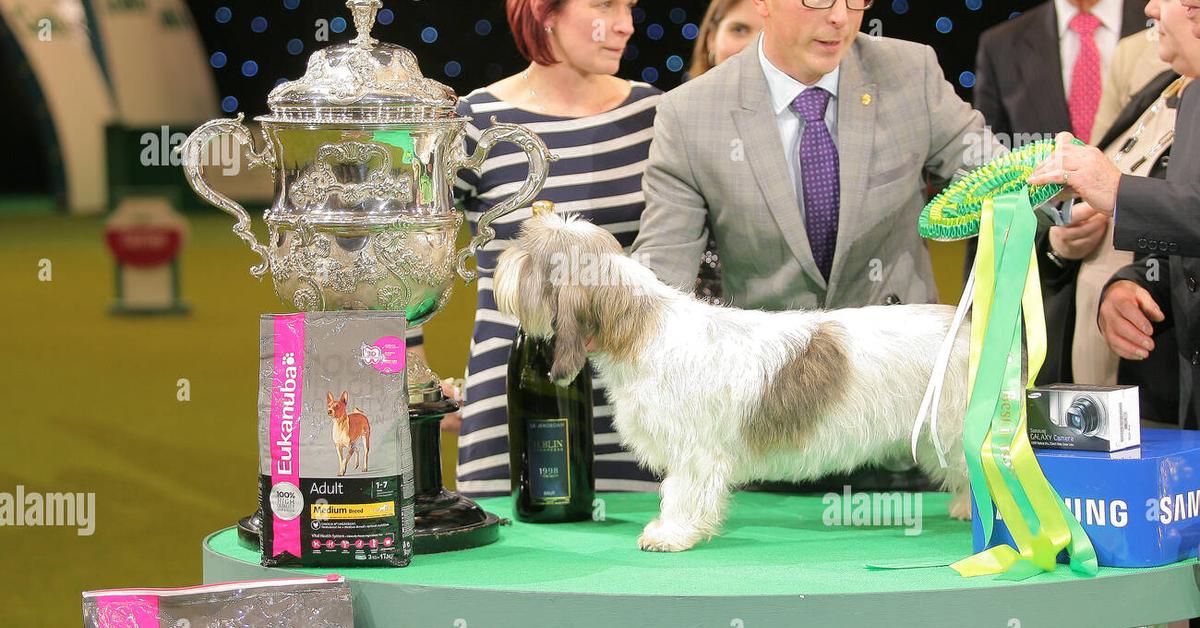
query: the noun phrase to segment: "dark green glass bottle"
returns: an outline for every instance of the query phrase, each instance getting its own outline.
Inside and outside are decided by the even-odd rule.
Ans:
[[[568,386],[558,386],[548,378],[553,354],[553,341],[529,337],[520,327],[508,361],[507,398],[511,486],[514,498],[514,514],[519,521],[539,523],[575,521],[590,519],[595,490],[591,368],[586,366]]]

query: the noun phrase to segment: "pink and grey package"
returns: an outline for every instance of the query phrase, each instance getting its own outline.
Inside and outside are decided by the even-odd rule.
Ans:
[[[174,589],[121,589],[83,592],[84,628],[132,628],[244,626],[267,627],[353,628],[352,592],[343,577],[336,575],[329,576],[225,583]]]
[[[264,516],[261,538],[261,561],[264,566],[408,566],[412,551],[414,481],[405,377],[405,320],[402,312],[355,311],[262,316],[259,407],[260,501]]]

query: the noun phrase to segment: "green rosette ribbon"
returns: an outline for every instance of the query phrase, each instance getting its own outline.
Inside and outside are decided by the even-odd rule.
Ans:
[[[1036,208],[1053,198],[1063,189],[1060,185],[1030,186],[1025,182],[1038,165],[1051,157],[1056,147],[1056,140],[1045,140],[1029,144],[1008,153],[971,172],[957,180],[936,196],[925,206],[918,220],[918,229],[923,238],[944,241],[961,240],[980,234],[980,216],[983,203],[1000,195],[1020,192],[1026,194],[1032,206]]]
[[[1083,529],[1044,476],[1027,438],[1025,392],[1041,367],[1046,351],[1045,326],[1034,245],[1036,222],[1034,208],[1054,197],[1062,188],[1054,185],[1031,189],[1024,183],[1035,167],[1053,153],[1054,141],[1029,145],[971,173],[932,200],[921,215],[920,228],[923,237],[947,241],[980,235],[973,281],[959,308],[973,308],[968,376],[971,390],[964,422],[963,443],[975,508],[985,539],[991,539],[997,510],[1010,530],[1015,546],[998,545],[949,565],[963,576],[996,575],[1003,579],[1018,580],[1055,569],[1057,555],[1066,549],[1072,571],[1085,576],[1096,575],[1098,568],[1095,551]]]

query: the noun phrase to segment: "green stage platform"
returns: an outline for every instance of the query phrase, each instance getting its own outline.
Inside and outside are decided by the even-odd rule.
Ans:
[[[270,569],[259,566],[257,553],[239,546],[234,529],[221,530],[204,540],[204,582],[285,577],[297,572],[346,575],[353,587],[357,627],[468,628],[546,628],[673,627],[752,628],[807,626],[962,626],[1002,628],[1140,626],[1200,615],[1200,570],[1195,559],[1155,569],[1102,569],[1098,578],[1078,578],[1065,567],[1016,584],[987,577],[964,579],[948,568],[868,569],[867,564],[949,563],[971,553],[970,525],[946,517],[947,494],[923,493],[921,533],[907,536],[902,526],[842,527],[823,524],[823,497],[741,492],[735,497],[723,535],[688,552],[673,554],[642,553],[635,543],[642,527],[657,514],[657,494],[603,494],[604,521],[539,526],[517,522],[502,528],[500,542],[464,552],[417,556],[406,569]],[[512,517],[509,498],[494,498],[478,502],[501,517]]]

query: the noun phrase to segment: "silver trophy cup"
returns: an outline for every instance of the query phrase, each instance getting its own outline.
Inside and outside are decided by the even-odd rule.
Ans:
[[[477,274],[466,266],[470,257],[495,236],[490,222],[530,203],[543,187],[552,157],[539,137],[519,125],[495,124],[480,135],[476,152],[468,156],[463,148],[466,119],[456,113],[457,97],[450,88],[422,75],[415,56],[404,47],[380,42],[370,36],[381,0],[347,0],[358,34],[352,41],[314,52],[302,78],[278,85],[268,96],[269,115],[258,117],[264,142],[259,150],[242,118],[213,120],[197,128],[181,147],[187,181],[199,196],[237,219],[233,231],[262,259],[250,272],[261,280],[269,272],[279,299],[300,311],[376,309],[404,312],[409,326],[424,324],[441,310],[451,294],[455,274],[470,283]],[[438,378],[410,351],[407,371],[417,484],[415,550],[427,553],[483,545],[497,539],[496,519],[469,500],[441,488],[439,418],[458,407],[441,394]],[[455,244],[464,217],[453,205],[452,187],[460,169],[478,170],[492,147],[501,142],[515,142],[529,158],[529,175],[518,192],[480,217],[476,236],[460,251]],[[249,167],[269,167],[274,180],[273,202],[263,215],[268,228],[267,243],[260,243],[251,231],[251,218],[244,208],[208,185],[203,168],[210,142],[226,133],[247,147]]]

